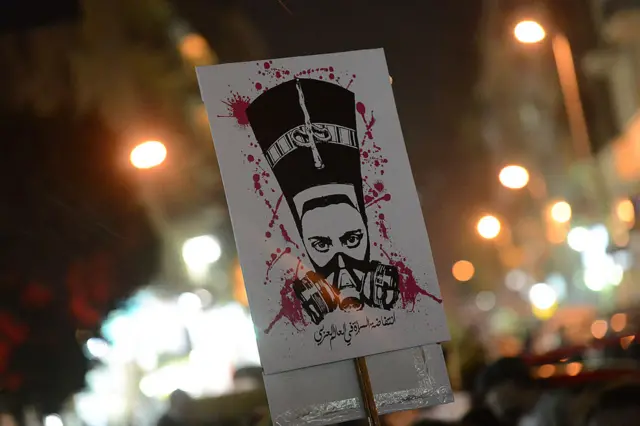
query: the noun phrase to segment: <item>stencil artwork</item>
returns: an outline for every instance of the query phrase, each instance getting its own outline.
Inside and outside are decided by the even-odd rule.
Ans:
[[[390,89],[388,74],[381,51],[364,51],[352,53],[208,67],[198,70],[199,82],[211,121],[213,134],[234,227],[264,369],[278,371],[449,339],[426,233],[395,112],[380,114],[365,104],[381,97],[360,83],[359,73],[368,73],[371,66],[352,64],[356,55],[375,55],[381,89]],[[425,334],[402,335],[404,328],[425,329]],[[219,80],[231,81],[223,92]],[[332,65],[317,64],[323,58]],[[392,100],[391,91],[384,95]],[[397,214],[404,211],[405,220]]]
[[[251,127],[268,165],[275,177],[294,219],[298,234],[313,269],[294,279],[293,290],[310,320],[319,325],[327,315],[338,309],[349,312],[362,310],[365,305],[390,311],[398,299],[398,268],[371,260],[370,241],[360,166],[360,146],[356,133],[356,115],[354,93],[333,83],[307,78],[295,78],[266,91],[250,104],[246,112]]]

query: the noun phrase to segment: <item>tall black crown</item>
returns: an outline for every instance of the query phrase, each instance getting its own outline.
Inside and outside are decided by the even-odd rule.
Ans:
[[[292,201],[294,196],[305,189],[326,184],[348,184],[353,185],[361,212],[364,212],[359,146],[357,134],[355,100],[354,92],[329,82],[311,79],[296,79],[281,84],[267,91],[254,100],[246,111],[251,127],[269,165],[272,169],[298,225],[299,221]]]

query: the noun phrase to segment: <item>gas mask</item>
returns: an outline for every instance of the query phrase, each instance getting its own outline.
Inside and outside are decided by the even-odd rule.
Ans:
[[[304,309],[316,325],[322,322],[326,315],[338,309],[345,311],[357,311],[362,309],[364,305],[389,311],[397,301],[399,296],[398,279],[398,272],[395,267],[375,261],[360,261],[339,253],[320,272],[310,271],[303,278],[294,281],[294,290]]]

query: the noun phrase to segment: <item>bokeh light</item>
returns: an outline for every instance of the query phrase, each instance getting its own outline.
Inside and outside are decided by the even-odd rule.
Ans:
[[[555,222],[562,223],[566,223],[571,220],[572,214],[572,210],[570,205],[565,201],[558,201],[552,205],[550,212],[552,218]]]
[[[492,239],[496,238],[499,234],[501,229],[501,224],[499,220],[495,216],[489,215],[485,215],[478,221],[477,226],[477,231],[482,238],[488,239]]]
[[[510,165],[505,167],[501,170],[499,175],[499,179],[502,185],[508,188],[513,189],[519,189],[523,188],[528,184],[529,180],[529,173],[524,167],[516,165]]]
[[[608,325],[606,321],[604,320],[597,320],[592,323],[591,328],[591,332],[593,336],[597,339],[602,339],[606,334],[608,330]]]
[[[494,293],[489,291],[483,291],[478,293],[476,297],[476,306],[482,311],[488,312],[494,308],[496,304],[496,297]]]
[[[626,199],[625,200],[621,200],[617,203],[616,208],[616,214],[619,219],[623,222],[629,224],[633,224],[635,221],[635,210],[633,204],[630,200]]]
[[[578,362],[573,362],[566,365],[566,372],[568,376],[576,376],[582,371],[583,367],[582,363]]]
[[[567,236],[567,242],[570,248],[577,252],[581,252],[587,249],[589,245],[591,237],[590,232],[588,229],[581,227],[577,227],[570,230]]]
[[[552,287],[545,283],[538,283],[533,285],[529,291],[529,298],[532,305],[539,309],[544,310],[551,308],[557,301],[557,295]]]
[[[635,336],[633,335],[630,336],[626,336],[621,338],[620,340],[620,344],[623,349],[628,349],[632,342],[633,343],[635,339]]]
[[[248,307],[248,299],[242,271],[240,264],[237,260],[234,264],[233,277],[233,291],[234,299],[243,306]]]
[[[222,252],[220,244],[212,237],[207,235],[195,237],[188,240],[183,244],[182,253],[183,259],[189,270],[189,271],[198,276],[203,275],[211,264],[215,263],[221,256]]]
[[[532,279],[527,273],[519,269],[515,269],[508,272],[505,277],[505,284],[507,288],[513,291],[517,292],[521,291],[528,285],[533,283]]]
[[[47,415],[44,419],[44,426],[62,426],[64,425],[62,420],[60,416],[53,414],[49,415]]]
[[[166,146],[158,141],[147,141],[135,147],[130,154],[130,161],[133,166],[139,169],[148,169],[159,166],[161,164],[165,161],[167,154]]]
[[[464,260],[460,260],[453,265],[452,270],[452,274],[455,279],[461,282],[465,282],[470,280],[474,275],[475,269],[472,263],[468,261]]]
[[[537,372],[539,377],[544,379],[549,378],[555,374],[556,368],[554,365],[550,364],[546,364],[539,367]]]
[[[526,20],[518,23],[514,29],[514,35],[516,39],[522,43],[529,44],[537,43],[543,40],[546,36],[546,32],[542,26],[538,23],[530,20]]]
[[[627,324],[627,315],[624,313],[617,313],[612,316],[612,317],[610,321],[611,329],[616,332],[620,332],[624,330],[626,328]]]

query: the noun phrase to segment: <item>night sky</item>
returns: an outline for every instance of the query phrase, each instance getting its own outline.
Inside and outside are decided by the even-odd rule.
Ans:
[[[400,118],[424,212],[441,279],[449,279],[451,263],[464,253],[462,247],[470,235],[469,216],[483,200],[489,185],[487,165],[474,142],[462,137],[459,130],[465,115],[473,107],[473,90],[478,70],[478,28],[482,1],[475,0],[435,1],[402,0],[393,2],[378,0],[289,0],[284,3],[291,14],[275,0],[242,0],[243,8],[266,41],[269,57],[282,57],[384,47],[393,82]]]

